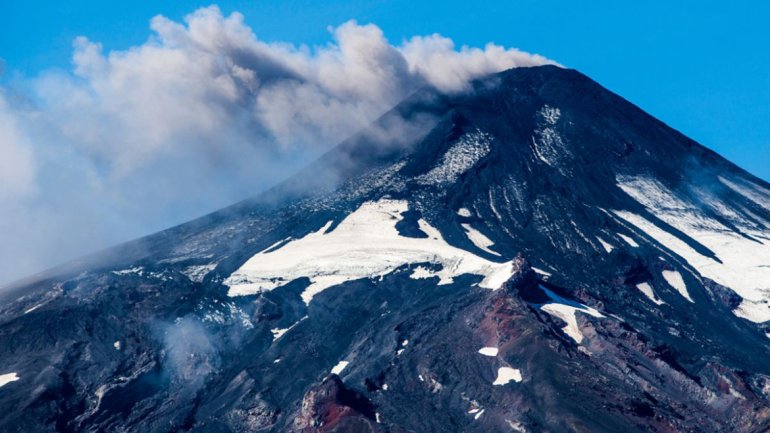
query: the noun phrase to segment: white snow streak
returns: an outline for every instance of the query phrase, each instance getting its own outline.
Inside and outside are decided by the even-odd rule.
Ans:
[[[607,253],[611,253],[613,251],[614,247],[614,246],[610,244],[600,237],[597,236],[596,238],[600,243]]]
[[[494,245],[494,242],[487,237],[483,234],[468,224],[461,224],[466,233],[467,237],[472,241],[472,243],[480,249],[492,255],[501,256],[500,254],[488,248]]]
[[[619,233],[616,234],[621,238],[628,244],[632,247],[636,248],[639,247],[639,244],[633,239],[623,234]]]

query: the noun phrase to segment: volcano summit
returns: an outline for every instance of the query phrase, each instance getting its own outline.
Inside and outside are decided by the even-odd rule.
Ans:
[[[514,69],[475,80],[468,91],[455,95],[424,88],[291,179],[254,198],[199,219],[49,271],[4,290],[0,318],[0,430],[10,432],[259,432],[760,432],[770,428],[770,186],[669,127],[574,70],[541,66]],[[394,125],[406,125],[409,132],[394,138]]]

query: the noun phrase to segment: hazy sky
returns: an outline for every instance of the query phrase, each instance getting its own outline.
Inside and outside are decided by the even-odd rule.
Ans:
[[[138,0],[129,2],[12,0],[0,2],[0,168],[0,284],[75,256],[179,223],[256,193],[368,121],[412,88],[428,83],[449,89],[460,87],[459,79],[518,65],[538,64],[550,59],[583,72],[679,130],[764,179],[770,180],[770,71],[767,44],[770,40],[770,4],[765,2],[687,2],[656,1],[636,2],[511,1],[466,2],[362,1],[332,2],[290,1],[219,1],[217,9],[199,9],[210,4],[187,1],[166,2]],[[292,101],[308,101],[299,109]]]

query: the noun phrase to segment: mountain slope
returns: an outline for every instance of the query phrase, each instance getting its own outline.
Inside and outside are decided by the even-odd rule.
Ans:
[[[421,431],[614,432],[618,431],[751,432],[770,429],[770,328],[770,187],[575,71],[545,66],[510,70],[474,82],[469,92],[447,96],[426,88],[298,174],[264,194],[211,215],[50,272],[11,290],[0,312],[0,374],[16,374],[0,387],[2,431]]]

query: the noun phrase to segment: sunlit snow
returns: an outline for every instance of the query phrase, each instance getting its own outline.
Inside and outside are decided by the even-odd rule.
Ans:
[[[614,246],[610,244],[600,237],[597,236],[596,238],[600,243],[607,253],[613,252]]]
[[[759,233],[753,231],[748,223],[741,229],[755,240],[742,236],[699,210],[696,205],[678,197],[657,181],[641,177],[618,177],[618,184],[624,191],[643,205],[654,215],[687,235],[715,253],[722,263],[698,252],[683,240],[663,229],[639,215],[627,211],[615,210],[616,215],[642,231],[685,260],[703,276],[731,289],[743,298],[741,305],[734,311],[736,315],[758,323],[770,320],[770,270],[770,243]],[[761,201],[760,190],[753,191],[755,201]],[[730,182],[723,178],[722,182],[730,186]],[[739,189],[738,183],[732,183],[732,187]]]
[[[471,216],[471,212],[466,208],[460,208],[457,212],[458,215],[464,217],[469,217]]]
[[[553,302],[548,303],[541,305],[540,309],[566,322],[566,326],[562,327],[562,331],[569,336],[579,344],[581,343],[584,337],[577,323],[576,313],[579,312],[595,317],[599,318],[606,317],[596,310],[590,307],[564,298],[543,286],[539,286]]]
[[[409,209],[407,201],[382,199],[376,202],[367,202],[345,218],[334,230],[326,233],[332,222],[302,238],[293,240],[272,251],[262,251],[251,258],[223,282],[229,287],[228,296],[249,295],[271,290],[302,277],[307,277],[311,283],[302,294],[302,299],[308,304],[315,295],[332,286],[356,279],[381,277],[404,265],[412,263],[431,263],[441,265],[441,269],[432,273],[439,278],[439,284],[450,284],[457,275],[470,274],[483,276],[480,287],[492,289],[498,288],[511,276],[513,269],[511,262],[500,263],[487,260],[470,252],[448,244],[437,230],[421,218],[418,222],[420,229],[427,234],[427,238],[401,237],[395,225],[403,218],[401,214]],[[424,273],[412,274],[412,278],[425,277]]]
[[[645,295],[649,299],[657,305],[661,305],[665,303],[665,302],[659,299],[655,294],[650,284],[646,282],[643,282],[636,285],[637,289]]]
[[[477,352],[485,356],[494,357],[496,357],[498,353],[498,348],[496,347],[483,347]]]
[[[274,328],[270,330],[273,336],[273,340],[277,340],[278,339],[286,333],[290,328]]]
[[[488,253],[493,255],[500,256],[500,254],[488,248],[494,245],[494,242],[487,237],[483,234],[474,228],[469,224],[461,224],[466,233],[467,237],[472,241],[472,243],[480,249]]]
[[[331,374],[335,374],[337,375],[341,374],[344,369],[350,364],[348,363],[350,362],[342,360],[344,361],[340,361],[331,369]]]
[[[675,289],[684,297],[690,302],[694,302],[688,293],[686,285],[681,274],[677,271],[663,270],[662,275],[669,285]]]
[[[10,373],[0,375],[0,387],[1,387],[11,382],[13,382],[18,380],[21,378],[14,372]]]
[[[493,385],[504,385],[512,381],[517,382],[521,382],[522,378],[520,370],[509,367],[499,367],[497,377],[493,383]]]

